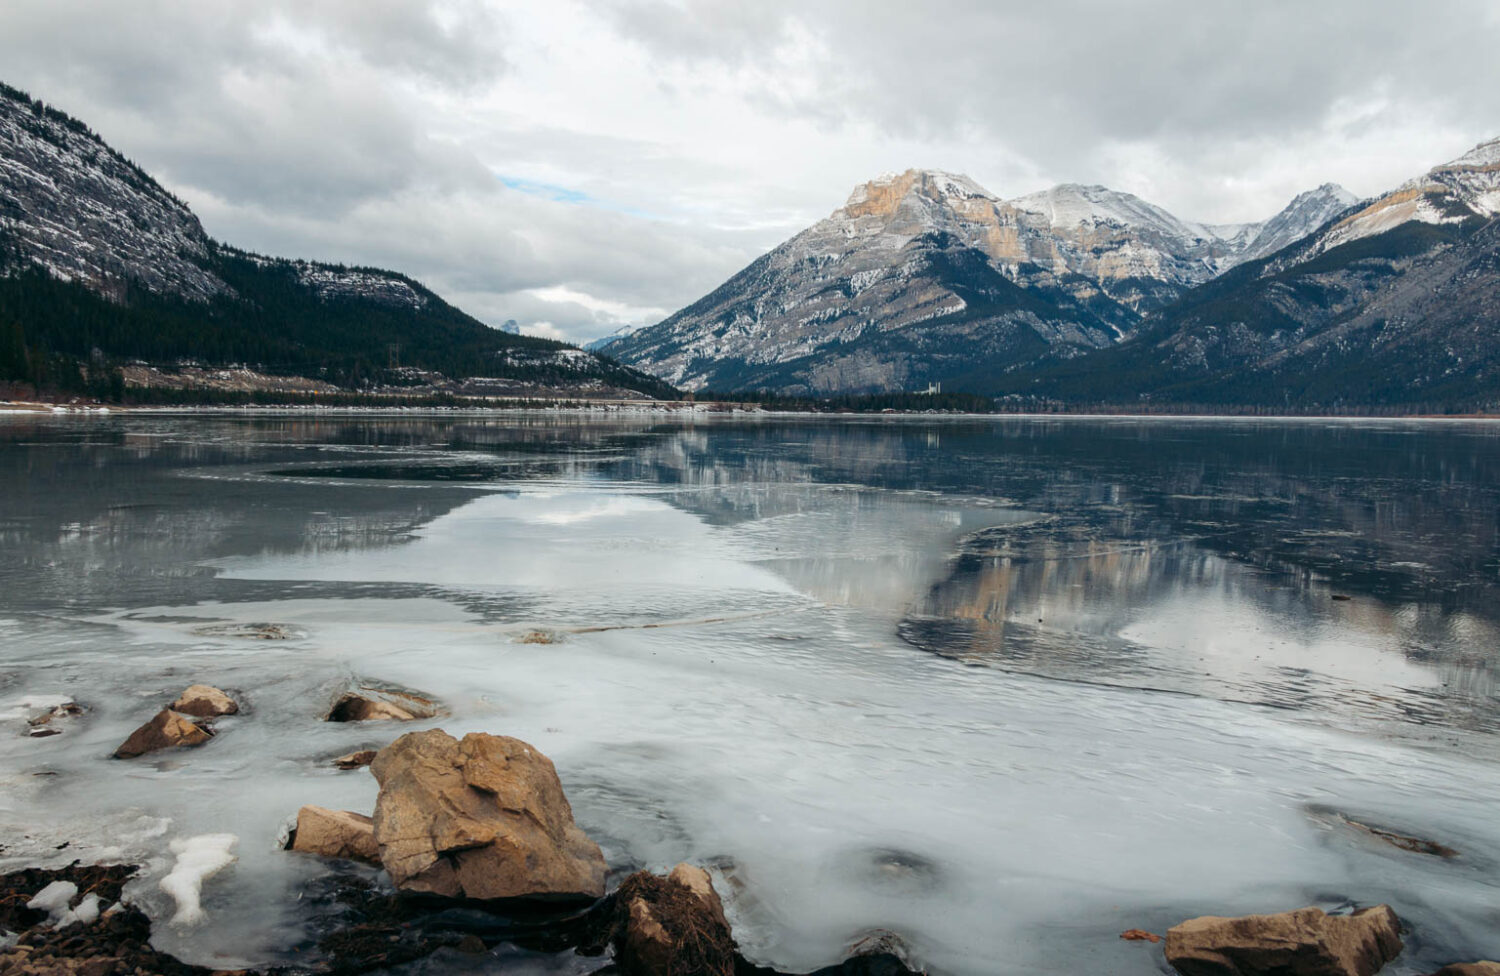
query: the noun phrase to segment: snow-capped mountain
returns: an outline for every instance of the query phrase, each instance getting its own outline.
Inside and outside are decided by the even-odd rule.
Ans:
[[[661,381],[564,344],[492,330],[402,274],[384,270],[259,256],[211,240],[190,208],[80,122],[0,83],[0,324],[20,326],[34,380],[60,364],[34,362],[49,356],[118,364],[133,360],[251,363],[278,372],[301,370],[340,383],[367,385],[398,356],[401,364],[457,377],[477,376],[672,395]]]
[[[1300,240],[1359,202],[1359,198],[1337,184],[1327,183],[1315,189],[1299,194],[1281,212],[1261,224],[1245,225],[1255,231],[1237,257],[1236,264],[1270,255]]]
[[[614,342],[638,331],[645,326],[641,324],[627,324],[617,328],[609,333],[603,336],[583,344],[583,348],[590,351],[601,351]]]
[[[706,297],[664,321],[602,346],[611,355],[691,389],[769,388],[801,393],[903,389],[961,376],[979,360],[1000,370],[1073,357],[1114,344],[1131,334],[1143,317],[1298,230],[1310,232],[1354,201],[1350,194],[1332,185],[1302,196],[1265,224],[1212,226],[1184,221],[1132,195],[1096,186],[1067,185],[1005,201],[965,176],[920,169],[880,177],[855,188],[842,208],[762,257]]]
[[[1500,137],[1483,143],[1453,161],[1438,166],[1383,195],[1341,221],[1322,238],[1319,251],[1326,251],[1342,244],[1380,234],[1411,221],[1435,225],[1460,223],[1474,216],[1492,217],[1500,213]]]
[[[1400,186],[1256,260],[1248,261],[1146,319],[1134,340],[1064,369],[995,377],[994,391],[1121,402],[1142,396],[1189,402],[1321,406],[1393,404],[1490,408],[1500,404],[1500,198],[1500,140],[1493,140]],[[1334,193],[1311,208],[1319,214],[1338,203]]]

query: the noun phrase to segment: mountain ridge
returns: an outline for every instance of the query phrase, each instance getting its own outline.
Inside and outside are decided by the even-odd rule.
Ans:
[[[409,383],[408,374],[393,375],[394,364],[455,379],[470,377],[508,379],[517,388],[675,397],[675,390],[654,377],[552,340],[503,333],[471,318],[407,275],[381,269],[257,255],[211,239],[189,207],[79,121],[11,86],[0,84],[0,331],[0,379],[78,386],[81,366],[90,373],[114,370],[136,360],[253,365],[264,371],[310,376],[355,389],[385,382]]]
[[[922,386],[955,377],[980,356],[1004,369],[1022,369],[1085,355],[1129,337],[1144,317],[1237,263],[1264,230],[1319,223],[1346,208],[1353,195],[1331,184],[1301,196],[1269,222],[1220,228],[1185,222],[1134,195],[1069,183],[1007,202],[962,174],[913,169],[857,184],[841,208],[751,263],[712,292],[661,322],[610,340],[601,350],[689,389],[763,389],[795,394],[874,392]]]

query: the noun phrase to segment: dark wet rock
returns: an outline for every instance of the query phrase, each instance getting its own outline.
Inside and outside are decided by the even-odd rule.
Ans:
[[[339,811],[308,804],[299,810],[296,825],[289,838],[288,850],[328,857],[342,858],[380,865],[379,848],[375,838],[372,818],[350,811]]]
[[[134,731],[114,753],[115,758],[126,759],[165,749],[198,746],[208,741],[214,735],[211,730],[194,722],[190,717],[168,709],[164,709],[149,721]]]
[[[125,884],[138,870],[130,865],[80,865],[76,863],[60,869],[27,869],[0,876],[0,928],[20,932],[16,945],[0,951],[0,974],[7,976],[106,976],[141,973],[165,976],[209,976],[210,970],[185,964],[150,947],[150,921],[137,909],[126,904],[92,921],[53,928],[46,924],[47,913],[26,908],[25,904],[54,882],[65,882],[76,887],[72,907],[94,895],[105,904],[118,904]]]
[[[325,926],[317,944],[330,958],[328,969],[333,976],[345,976],[402,965],[445,950],[470,951],[481,945],[485,951],[504,944],[519,952],[557,953],[588,946],[587,955],[599,955],[607,943],[607,922],[614,903],[612,896],[579,911],[536,902],[476,902],[394,893],[382,881],[346,876],[333,880],[333,886],[307,892],[307,902],[337,914],[336,924]]]
[[[676,976],[695,973],[704,976],[733,976],[735,969],[735,945],[721,903],[705,870],[679,863],[666,878],[642,871],[627,878],[616,893],[614,927],[611,938],[617,968],[625,976]]]
[[[912,963],[910,950],[905,941],[896,933],[884,929],[871,932],[853,942],[844,961],[838,965],[821,970],[813,976],[904,976],[918,972],[917,967]]]
[[[533,746],[514,738],[472,733],[457,741],[439,729],[405,734],[378,754],[370,767],[381,787],[373,820],[382,863],[398,888],[407,892],[468,899],[542,898],[593,901],[604,894],[606,864],[598,847],[575,823],[552,762]]]
[[[202,684],[196,684],[187,688],[169,707],[173,711],[196,718],[210,718],[236,714],[240,711],[236,701],[220,689]]]
[[[332,760],[332,765],[342,770],[351,770],[369,766],[377,754],[377,750],[362,750],[343,755]]]
[[[124,976],[128,974],[152,974],[156,976],[210,976],[212,970],[187,964],[150,946],[150,920],[134,906],[125,906],[87,925],[75,925],[60,929],[36,927],[21,934],[18,945],[0,953],[0,972],[7,976]]]
[[[1165,951],[1167,961],[1184,976],[1372,976],[1401,952],[1400,921],[1390,906],[1382,905],[1335,917],[1313,907],[1272,915],[1253,915],[1235,918],[1207,916],[1188,920],[1168,930]]]
[[[1489,961],[1478,961],[1479,962],[1449,964],[1429,976],[1500,976],[1500,963]]]
[[[348,691],[338,697],[326,715],[326,720],[332,722],[407,721],[433,717],[439,714],[440,710],[436,702],[428,698],[411,693],[387,689],[362,688]]]

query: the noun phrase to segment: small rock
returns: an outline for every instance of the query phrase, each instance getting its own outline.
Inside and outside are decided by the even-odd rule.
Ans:
[[[199,718],[208,718],[236,714],[239,710],[238,704],[222,690],[208,685],[196,684],[187,688],[169,708],[180,713]]]
[[[576,824],[553,765],[540,751],[518,739],[474,733],[459,741],[438,729],[406,734],[378,753],[370,768],[381,787],[373,820],[382,863],[399,890],[459,898],[555,898],[595,900],[603,895],[606,866],[600,849]]]
[[[27,735],[31,738],[40,738],[53,736],[61,734],[63,729],[47,726],[29,728]]]
[[[679,863],[666,878],[642,871],[628,877],[616,893],[616,921],[612,940],[615,962],[623,976],[673,976],[690,973],[705,976],[732,976],[735,968],[735,945],[719,899],[705,870]]]
[[[380,864],[379,848],[375,840],[373,822],[370,817],[348,811],[338,811],[308,804],[299,810],[296,827],[292,834],[289,849],[300,852]]]
[[[889,930],[877,929],[854,941],[849,948],[845,959],[837,967],[829,967],[815,972],[814,976],[917,976],[919,969],[913,964],[909,947],[899,935]]]
[[[342,770],[350,770],[368,766],[374,759],[377,754],[376,750],[363,750],[343,755],[332,760],[332,765]]]
[[[1478,962],[1449,964],[1429,976],[1500,976],[1500,963],[1489,961],[1479,961]]]
[[[480,937],[472,933],[470,933],[461,938],[455,947],[457,951],[469,954],[482,954],[487,951],[487,947]]]
[[[68,701],[51,707],[39,715],[27,719],[29,727],[35,728],[48,725],[59,719],[82,715],[85,711],[84,707],[75,702]]]
[[[189,717],[168,709],[164,709],[134,732],[114,753],[115,758],[125,759],[168,748],[198,746],[208,741],[214,735],[211,731],[194,723]]]
[[[1147,941],[1154,944],[1162,942],[1162,937],[1158,935],[1139,929],[1131,929],[1121,933],[1120,939],[1130,941]]]
[[[1184,976],[1371,976],[1401,952],[1400,921],[1390,906],[1380,905],[1345,916],[1331,916],[1313,907],[1277,914],[1228,918],[1208,916],[1188,920],[1168,930],[1165,950],[1167,961]]]
[[[417,695],[387,691],[362,690],[358,692],[347,692],[338,698],[326,716],[326,721],[337,722],[390,721],[411,721],[436,715],[438,710],[435,702]]]

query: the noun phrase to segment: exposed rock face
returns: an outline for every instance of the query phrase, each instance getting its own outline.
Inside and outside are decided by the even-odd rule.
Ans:
[[[1184,976],[1371,976],[1401,952],[1400,922],[1392,908],[1383,905],[1358,911],[1348,916],[1330,916],[1314,907],[1273,915],[1255,915],[1233,918],[1207,916],[1186,921],[1168,930],[1165,949],[1167,961]]]
[[[197,746],[206,742],[214,735],[211,731],[196,724],[190,717],[168,709],[163,709],[149,721],[137,729],[114,753],[115,758],[125,759],[164,749]]]
[[[227,284],[202,267],[210,244],[199,222],[186,206],[80,123],[0,85],[0,233],[14,243],[17,255],[61,278],[79,281],[106,295],[120,296],[128,285],[200,301],[229,291]]]
[[[459,741],[439,730],[405,734],[378,754],[370,767],[381,787],[374,815],[374,830],[382,863],[400,890],[459,898],[597,898],[603,896],[606,865],[599,848],[576,824],[552,762],[528,744],[513,738],[473,733]]]
[[[361,861],[379,865],[379,847],[375,840],[373,818],[349,811],[338,811],[308,804],[300,809],[290,847],[294,851]]]
[[[617,893],[616,926],[612,940],[616,964],[625,976],[684,976],[689,973],[704,976],[732,976],[735,970],[735,945],[718,896],[707,873],[702,868],[680,863],[664,878],[642,871],[626,879]]]
[[[182,714],[199,718],[208,718],[236,714],[239,710],[238,704],[224,692],[217,688],[208,685],[196,684],[187,688],[168,708]]]

